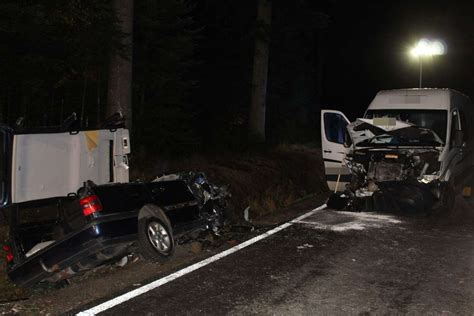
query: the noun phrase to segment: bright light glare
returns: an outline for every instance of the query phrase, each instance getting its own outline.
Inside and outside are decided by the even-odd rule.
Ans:
[[[444,55],[445,53],[445,45],[440,41],[435,41],[430,45],[432,46],[433,54],[436,55]]]
[[[431,41],[426,39],[421,39],[417,44],[417,45],[410,50],[411,55],[415,57],[429,56],[438,55],[444,55],[446,52],[446,47],[444,43],[438,40]]]

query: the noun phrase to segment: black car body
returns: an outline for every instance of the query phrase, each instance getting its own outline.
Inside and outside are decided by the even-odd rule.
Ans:
[[[55,196],[18,202],[12,196],[12,192],[15,162],[12,155],[13,140],[16,134],[14,130],[5,127],[0,129],[3,136],[2,175],[2,211],[9,227],[8,243],[3,246],[7,256],[7,272],[12,281],[21,286],[30,286],[44,280],[56,281],[70,277],[75,274],[121,258],[133,252],[138,252],[148,259],[156,260],[165,259],[172,255],[175,243],[206,229],[217,231],[222,224],[227,190],[208,184],[204,174],[190,172],[163,176],[151,182],[109,183],[96,185],[91,181],[85,181],[82,187],[63,196]],[[117,163],[112,154],[112,141],[111,144],[109,154],[111,174],[106,179],[113,178],[112,172]],[[52,188],[50,192],[59,192],[60,188]],[[166,250],[161,249],[163,240],[166,244]],[[49,134],[42,134],[46,140]],[[51,169],[52,174],[59,171]],[[129,147],[128,139],[124,144]],[[120,161],[129,161],[120,157]],[[109,133],[116,133],[113,128]],[[30,177],[38,182],[37,177]]]

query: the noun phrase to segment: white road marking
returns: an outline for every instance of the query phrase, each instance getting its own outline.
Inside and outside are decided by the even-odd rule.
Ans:
[[[308,217],[327,207],[324,204],[319,207],[289,222],[285,223],[262,234],[246,241],[231,248],[201,261],[176,272],[136,289],[109,300],[87,310],[82,311],[77,314],[79,316],[89,316],[98,314],[127,301],[138,296],[148,292],[187,274],[199,269],[209,264],[219,260],[227,256],[253,244],[270,236],[277,233],[282,230],[291,226],[299,221]]]

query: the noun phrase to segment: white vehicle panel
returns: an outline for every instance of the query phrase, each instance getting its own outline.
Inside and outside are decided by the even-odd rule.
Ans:
[[[350,172],[348,168],[343,165],[343,161],[348,149],[344,147],[344,135],[346,127],[349,122],[347,118],[342,112],[331,110],[321,110],[321,136],[323,156],[326,178],[329,189],[333,191],[344,191],[345,185],[349,182]],[[335,122],[338,126],[330,124]]]
[[[128,160],[126,155],[130,152],[130,145],[128,141],[128,130],[120,129],[114,131],[108,130],[81,131],[76,134],[65,133],[19,134],[14,136],[12,159],[12,202],[16,203],[39,199],[62,196],[74,193],[82,186],[84,181],[91,180],[97,184],[105,184],[113,182],[128,182]],[[127,146],[124,148],[124,138]]]

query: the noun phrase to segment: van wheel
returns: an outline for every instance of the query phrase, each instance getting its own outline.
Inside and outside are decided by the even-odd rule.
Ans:
[[[433,209],[434,214],[441,214],[445,215],[453,211],[453,210],[455,203],[455,194],[454,189],[451,183],[447,183],[444,187],[441,194],[440,200],[438,206]]]
[[[454,208],[455,202],[455,194],[454,187],[450,184],[448,184],[444,193],[444,195],[442,199],[442,204],[444,209],[448,212],[452,212]]]
[[[166,221],[154,216],[148,216],[140,219],[138,223],[138,238],[140,254],[146,260],[158,262],[167,260],[174,253],[175,245],[171,227]]]

